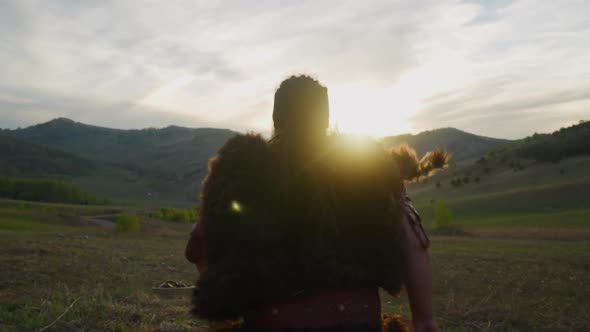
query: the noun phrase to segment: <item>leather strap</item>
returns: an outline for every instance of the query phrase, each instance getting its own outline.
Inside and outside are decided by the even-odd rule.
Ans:
[[[410,199],[407,195],[405,186],[402,193],[402,205],[410,223],[411,228],[416,236],[420,242],[421,246],[425,249],[430,248],[430,240],[425,231],[422,224],[422,220],[418,212],[412,204]]]

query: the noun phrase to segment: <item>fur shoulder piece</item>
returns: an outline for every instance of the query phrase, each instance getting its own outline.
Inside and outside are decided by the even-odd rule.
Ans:
[[[284,150],[258,135],[248,134],[232,137],[209,163],[209,173],[202,186],[199,216],[207,248],[206,253],[207,270],[199,275],[193,301],[193,313],[200,318],[215,321],[236,319],[256,307],[284,298],[301,291],[311,291],[329,288],[345,288],[382,287],[394,295],[400,290],[404,266],[404,247],[401,208],[398,199],[403,190],[403,180],[428,175],[433,169],[446,167],[448,153],[434,151],[420,161],[410,148],[388,152],[377,142],[371,139],[360,139],[343,135],[332,135],[320,149],[319,157],[302,164],[281,164]]]
[[[204,181],[201,193],[201,203],[199,213],[207,245],[207,270],[200,274],[193,300],[193,313],[200,318],[214,321],[238,318],[246,310],[269,300],[261,286],[262,281],[281,279],[274,274],[277,268],[267,253],[268,248],[281,247],[277,243],[282,242],[278,212],[278,189],[276,185],[276,170],[274,158],[268,142],[258,135],[248,134],[236,136],[227,141],[215,157],[210,160],[209,174]],[[266,293],[282,295],[279,285],[265,284]]]
[[[226,177],[239,176],[243,175],[245,171],[255,171],[260,168],[261,164],[269,161],[270,151],[268,144],[260,135],[254,134],[247,134],[245,135],[239,134],[229,139],[221,148],[215,156],[209,160],[209,174],[204,183],[206,186],[210,181],[215,181],[221,176]]]

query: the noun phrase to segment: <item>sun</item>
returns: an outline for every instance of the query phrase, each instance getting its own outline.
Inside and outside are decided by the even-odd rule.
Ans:
[[[378,137],[403,133],[410,130],[409,118],[417,111],[419,102],[412,94],[402,90],[397,86],[381,88],[358,84],[348,84],[331,87],[329,91],[331,120],[331,127],[341,132]]]
[[[405,72],[395,81],[388,85],[379,85],[364,83],[355,83],[339,84],[335,82],[329,85],[329,90],[331,121],[331,126],[343,132],[376,137],[399,134],[414,131],[412,117],[429,106],[428,100],[435,96],[447,93],[455,87],[464,85],[469,75],[467,68],[462,60],[452,56],[441,56],[437,59],[421,65]]]

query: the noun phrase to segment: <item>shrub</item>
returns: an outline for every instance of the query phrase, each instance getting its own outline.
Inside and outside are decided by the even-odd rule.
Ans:
[[[124,213],[119,216],[119,217],[116,222],[116,230],[120,232],[136,232],[140,230],[140,222],[137,216],[129,214]]]
[[[170,208],[164,207],[157,210],[153,216],[157,219],[162,219],[177,222],[193,223],[197,221],[197,213],[195,208],[179,209],[181,208]]]
[[[435,210],[435,226],[436,228],[440,228],[447,227],[452,225],[452,216],[450,210],[444,200],[439,200],[436,205]]]

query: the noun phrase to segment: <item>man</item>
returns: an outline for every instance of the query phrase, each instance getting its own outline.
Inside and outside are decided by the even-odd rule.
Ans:
[[[239,135],[229,140],[210,163],[210,173],[204,182],[201,197],[200,220],[191,234],[186,250],[187,259],[196,264],[199,272],[193,311],[198,317],[212,321],[224,321],[243,318],[243,329],[278,330],[303,329],[345,331],[382,331],[382,319],[378,289],[382,288],[396,296],[404,283],[411,303],[413,325],[417,332],[437,331],[431,304],[431,269],[427,238],[420,224],[419,217],[405,195],[404,182],[445,166],[449,155],[442,151],[433,152],[420,163],[412,151],[406,148],[387,152],[377,143],[367,139],[354,142],[343,134],[327,135],[329,112],[327,89],[309,76],[292,76],[281,83],[276,92],[273,114],[274,136],[269,142],[257,135]],[[407,328],[396,315],[386,318],[387,331],[403,331]],[[352,143],[356,147],[352,152],[349,147]]]

